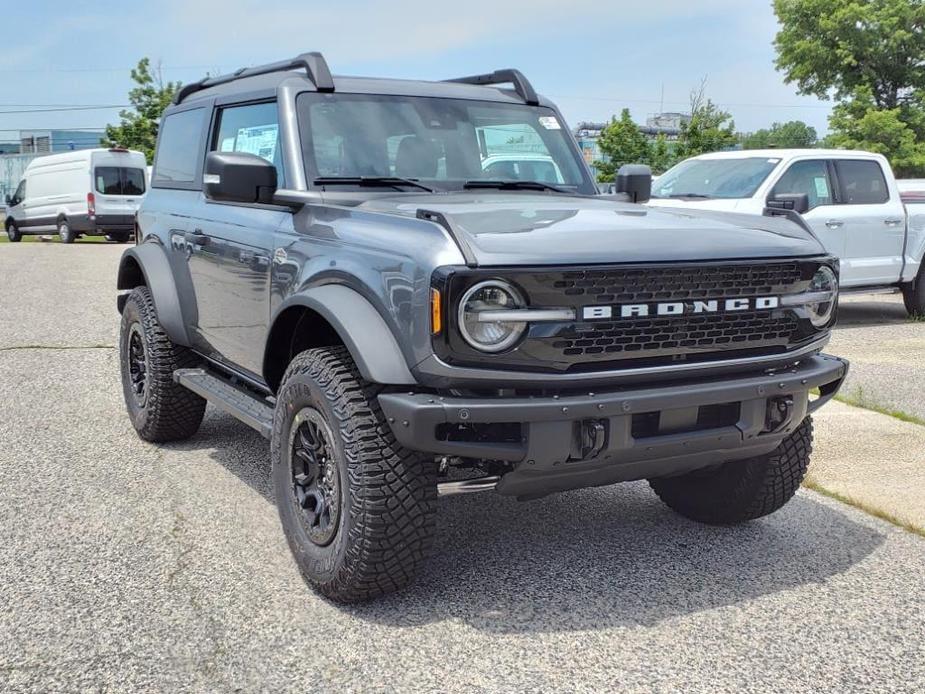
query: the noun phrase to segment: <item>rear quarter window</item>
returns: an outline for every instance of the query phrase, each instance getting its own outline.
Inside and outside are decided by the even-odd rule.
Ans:
[[[185,188],[199,183],[196,178],[202,151],[202,140],[207,112],[205,107],[169,114],[162,122],[154,165],[152,186],[171,188],[174,184],[180,184]]]

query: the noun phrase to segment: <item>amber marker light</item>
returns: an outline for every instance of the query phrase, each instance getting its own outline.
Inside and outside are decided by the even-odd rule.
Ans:
[[[435,288],[431,288],[431,322],[432,334],[436,335],[442,332],[442,300],[440,291]]]

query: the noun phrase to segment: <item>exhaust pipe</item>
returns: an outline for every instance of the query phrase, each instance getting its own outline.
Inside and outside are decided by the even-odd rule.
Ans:
[[[455,495],[475,493],[494,490],[501,478],[500,476],[487,476],[479,478],[442,482],[437,484],[437,493],[438,497],[443,497]]]

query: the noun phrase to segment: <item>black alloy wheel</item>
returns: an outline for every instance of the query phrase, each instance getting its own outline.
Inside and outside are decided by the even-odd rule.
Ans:
[[[136,403],[140,407],[144,407],[147,399],[147,384],[148,362],[141,325],[136,322],[130,326],[128,351],[129,373],[131,384],[131,390]]]
[[[342,504],[340,479],[332,433],[322,414],[314,407],[304,407],[295,416],[290,433],[290,452],[292,483],[292,500],[298,508],[309,539],[318,546],[326,546],[333,540],[337,532]]]

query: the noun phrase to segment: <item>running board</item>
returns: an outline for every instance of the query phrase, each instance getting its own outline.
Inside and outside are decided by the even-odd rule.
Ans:
[[[199,395],[220,409],[228,413],[259,432],[263,437],[269,439],[272,431],[274,409],[259,398],[246,390],[216,376],[203,369],[177,369],[173,374],[174,381]]]

